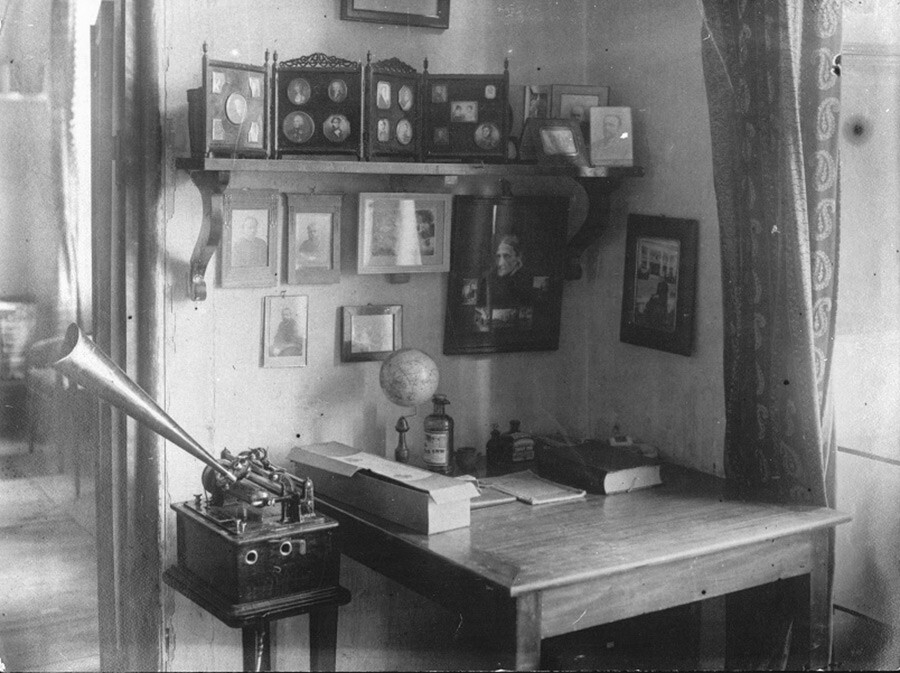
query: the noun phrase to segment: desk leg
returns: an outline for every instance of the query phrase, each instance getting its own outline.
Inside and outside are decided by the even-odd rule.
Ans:
[[[809,667],[813,670],[826,669],[831,662],[832,648],[832,621],[833,617],[832,604],[833,600],[832,583],[833,568],[832,563],[834,551],[833,541],[834,528],[814,532],[812,553],[813,563],[809,578]]]
[[[243,661],[243,670],[248,672],[265,671],[271,671],[270,644],[270,630],[268,621],[258,621],[254,625],[242,627]]]
[[[325,671],[332,672],[336,670],[336,652],[338,613],[338,608],[335,604],[312,609],[309,614],[310,666],[310,671]]]
[[[540,596],[537,592],[521,596],[516,602],[516,633],[515,670],[535,670],[540,668],[541,648],[541,619]]]

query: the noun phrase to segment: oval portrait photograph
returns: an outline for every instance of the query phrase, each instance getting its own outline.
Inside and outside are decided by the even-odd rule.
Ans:
[[[402,119],[397,123],[396,134],[398,142],[403,145],[407,145],[412,141],[413,131],[411,123],[406,119]]]
[[[343,142],[350,136],[350,124],[347,118],[343,115],[337,114],[332,114],[323,123],[323,132],[326,138],[332,142],[337,143]]]
[[[399,107],[404,111],[409,111],[413,104],[413,91],[409,86],[405,85],[399,89],[398,96]]]
[[[226,116],[231,123],[240,124],[245,121],[247,110],[247,102],[244,96],[237,92],[233,92],[226,98],[225,110]]]
[[[303,78],[295,78],[288,83],[287,92],[288,99],[295,105],[303,105],[310,99],[311,93],[311,88],[309,82]]]
[[[478,147],[488,150],[496,149],[500,142],[500,132],[498,127],[493,123],[482,123],[475,129],[475,142]]]
[[[341,102],[347,98],[348,92],[346,81],[338,78],[331,81],[328,87],[328,94],[330,99],[335,102]]]
[[[313,120],[308,114],[304,112],[297,111],[289,114],[284,118],[283,125],[283,134],[290,140],[295,143],[305,143],[312,137],[315,127]]]

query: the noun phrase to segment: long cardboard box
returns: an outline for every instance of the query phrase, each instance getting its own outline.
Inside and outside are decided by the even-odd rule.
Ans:
[[[431,534],[468,526],[470,522],[470,500],[478,495],[478,489],[473,484],[372,455],[338,442],[329,442],[292,448],[289,454],[295,473],[312,479],[315,491],[339,501],[422,533]]]

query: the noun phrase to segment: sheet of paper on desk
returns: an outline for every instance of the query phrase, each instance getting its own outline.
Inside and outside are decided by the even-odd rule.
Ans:
[[[478,484],[490,487],[513,496],[520,501],[533,505],[548,504],[584,498],[586,491],[553,482],[540,477],[530,470],[480,480]]]

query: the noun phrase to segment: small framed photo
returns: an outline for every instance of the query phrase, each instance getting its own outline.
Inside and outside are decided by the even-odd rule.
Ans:
[[[398,305],[374,306],[343,306],[342,317],[342,339],[341,362],[350,362],[383,360],[392,352],[402,347],[402,307]]]
[[[633,141],[631,109],[626,107],[596,107],[590,109],[590,163],[595,166],[633,166]]]
[[[286,250],[287,268],[287,283],[292,284],[326,284],[340,282],[340,249],[341,195],[325,195],[287,194],[288,217]]]
[[[628,216],[620,341],[685,355],[692,354],[697,264],[698,224],[696,220],[680,219],[632,214]]]
[[[587,166],[586,148],[582,133],[581,124],[573,120],[565,119],[542,119],[532,118],[526,120],[521,143],[519,158],[524,161],[536,161],[542,164],[560,164],[580,166]]]
[[[267,287],[275,285],[278,277],[277,251],[278,229],[278,192],[274,190],[236,190],[224,192],[224,223],[222,239],[220,245],[220,281],[222,287]]]
[[[308,314],[308,297],[301,295],[281,295],[264,297],[263,358],[263,367],[303,367],[307,365],[308,340],[307,336]]]
[[[531,118],[544,119],[550,117],[550,106],[551,86],[547,85],[525,85],[523,120]]]
[[[570,85],[554,84],[551,88],[552,99],[550,111],[550,116],[562,119],[571,119],[581,123],[589,123],[589,114],[588,110],[592,107],[602,107],[608,105],[609,95],[609,88],[605,86],[583,85]]]
[[[364,93],[366,109],[365,117],[368,131],[366,141],[366,157],[370,160],[414,161],[420,159],[423,109],[421,98],[421,75],[413,68],[399,59],[393,58],[372,62],[370,54],[365,69],[366,88]]]
[[[453,196],[448,194],[392,193],[359,193],[358,274],[449,272],[450,258],[450,228]]]

